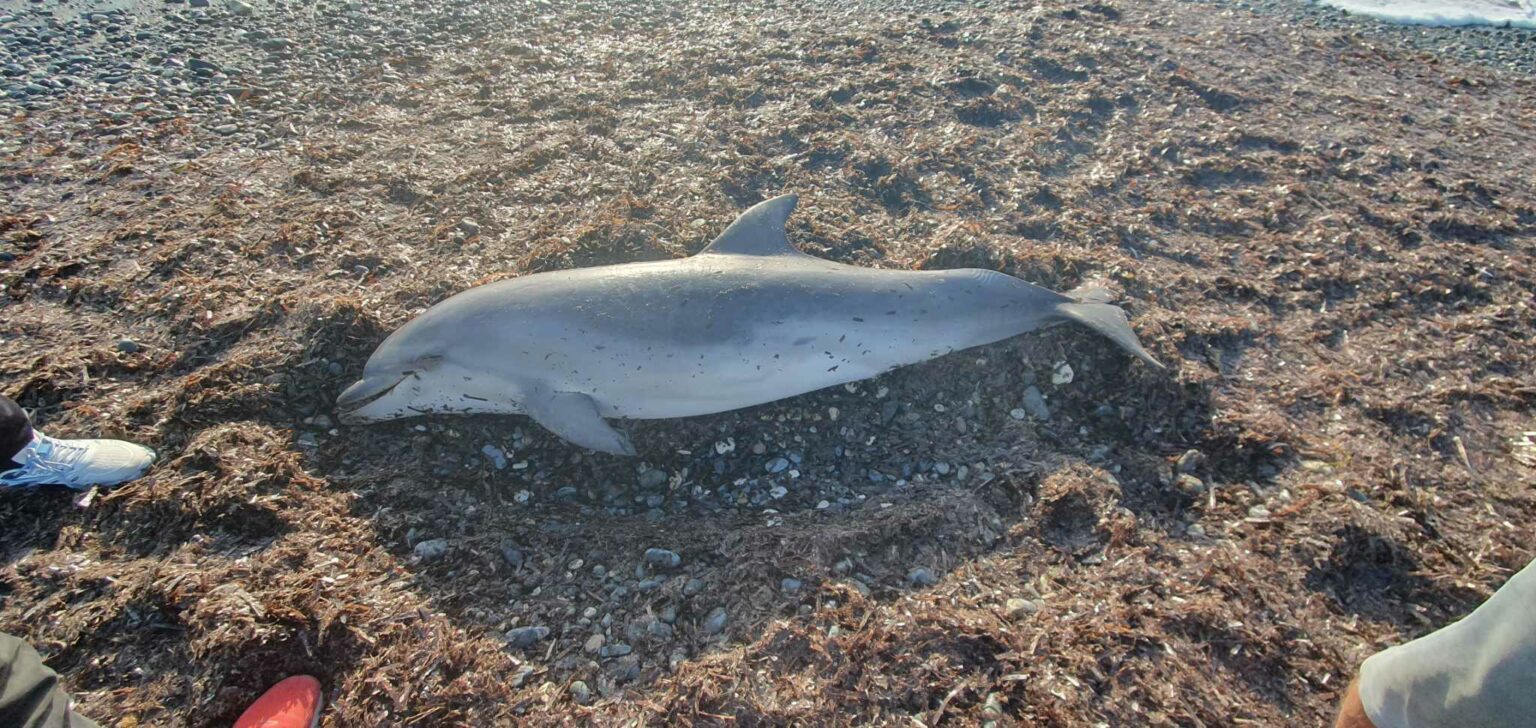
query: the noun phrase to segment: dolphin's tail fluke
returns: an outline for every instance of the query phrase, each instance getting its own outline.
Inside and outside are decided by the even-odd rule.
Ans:
[[[1057,304],[1056,309],[1063,317],[1092,329],[1117,344],[1120,348],[1159,369],[1165,368],[1142,347],[1123,310],[1119,307],[1102,301],[1108,300],[1107,293],[1100,295],[1097,290],[1092,293],[1074,291],[1072,295],[1077,296],[1077,301]]]

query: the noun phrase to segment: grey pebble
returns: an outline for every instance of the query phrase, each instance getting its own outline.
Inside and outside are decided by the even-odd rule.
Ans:
[[[1023,407],[1028,414],[1038,420],[1045,421],[1050,420],[1051,412],[1043,396],[1038,388],[1032,385],[1026,388],[1023,397]]]
[[[599,651],[600,657],[605,658],[621,657],[632,653],[632,647],[624,643],[615,643],[601,647]]]
[[[709,612],[702,625],[702,628],[705,633],[711,635],[717,634],[724,630],[727,623],[728,616],[726,610],[722,607],[717,607]]]
[[[1039,611],[1039,604],[1031,600],[1020,598],[1011,598],[1007,600],[1005,608],[1007,614],[1010,618],[1017,619]]]
[[[939,583],[939,577],[931,570],[925,567],[919,567],[911,570],[907,576],[907,580],[915,585],[924,587],[933,585]]]
[[[681,565],[682,559],[680,555],[673,551],[660,548],[650,548],[645,551],[644,556],[646,563],[654,567],[668,569],[675,568]]]
[[[504,560],[515,569],[519,569],[525,564],[525,556],[522,550],[508,542],[503,542],[500,547],[501,554]]]
[[[589,704],[592,700],[592,693],[585,681],[577,680],[570,684],[569,691],[573,700],[577,703],[583,705]]]
[[[516,648],[527,648],[545,639],[550,633],[550,628],[543,626],[516,627],[505,633],[505,639],[509,646]]]
[[[799,591],[802,588],[803,584],[800,580],[791,578],[784,578],[781,582],[781,590],[785,592],[791,593]]]
[[[668,476],[664,471],[656,469],[650,469],[640,474],[638,481],[640,487],[646,489],[656,488],[667,482]]]
[[[766,471],[771,474],[775,474],[780,473],[789,468],[790,462],[786,459],[782,457],[777,457],[768,461],[764,466]]]
[[[130,339],[123,339],[116,342],[116,347],[121,353],[131,354],[139,352],[141,349],[140,345]]]
[[[431,539],[417,543],[413,550],[414,555],[422,561],[432,561],[443,557],[448,552],[448,542],[444,539]]]

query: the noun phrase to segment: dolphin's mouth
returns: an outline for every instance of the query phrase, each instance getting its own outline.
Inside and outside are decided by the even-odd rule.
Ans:
[[[365,378],[358,381],[351,385],[338,396],[336,403],[337,410],[344,422],[351,420],[361,422],[361,418],[351,417],[359,410],[389,394],[410,375],[406,374],[382,386]]]

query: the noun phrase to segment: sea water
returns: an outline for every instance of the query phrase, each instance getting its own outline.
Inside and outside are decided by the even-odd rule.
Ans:
[[[1536,29],[1536,0],[1318,0],[1323,4],[1339,8],[1350,13],[1367,16],[1394,23],[1440,26],[1489,25]]]

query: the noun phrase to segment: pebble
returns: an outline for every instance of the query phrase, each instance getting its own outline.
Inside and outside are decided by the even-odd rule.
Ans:
[[[766,471],[771,474],[775,474],[780,473],[789,468],[790,464],[789,460],[782,457],[777,457],[768,461],[764,466]]]
[[[1009,414],[1012,419],[1017,420],[1023,420],[1026,418],[1027,414],[1025,410],[1021,408],[1015,408],[1010,410]]]
[[[803,584],[800,580],[791,578],[785,578],[781,580],[781,590],[788,593],[798,592],[802,588]]]
[[[1031,614],[1038,612],[1040,607],[1036,602],[1022,598],[1009,598],[1006,603],[1005,608],[1007,616],[1013,619],[1018,619]]]
[[[418,542],[413,549],[414,556],[423,561],[432,561],[443,557],[448,552],[448,543],[446,539],[432,539]]]
[[[605,638],[603,634],[599,633],[590,636],[585,642],[582,649],[586,652],[597,654],[603,647],[605,642]]]
[[[1176,471],[1180,473],[1193,473],[1205,462],[1205,456],[1200,450],[1192,449],[1183,453],[1178,459],[1175,466]]]
[[[505,633],[505,639],[509,646],[516,648],[527,648],[545,639],[550,633],[550,628],[543,626],[526,626],[512,629]]]
[[[1187,495],[1193,496],[1204,492],[1205,488],[1205,484],[1200,478],[1187,474],[1181,473],[1176,477],[1175,482],[1177,489]]]
[[[907,580],[914,585],[921,587],[931,586],[939,582],[939,577],[931,570],[925,567],[918,567],[910,571],[907,576]]]
[[[1196,523],[1188,526],[1185,533],[1192,538],[1200,539],[1206,537],[1206,529],[1200,524]]]
[[[640,474],[638,481],[639,486],[644,489],[651,489],[656,488],[667,482],[668,478],[667,474],[663,471],[658,469],[649,469]]]
[[[681,556],[675,552],[670,550],[659,548],[649,548],[644,553],[645,562],[654,567],[666,569],[677,568],[682,562]]]
[[[705,634],[712,635],[717,634],[724,630],[728,618],[727,611],[722,607],[716,607],[709,612],[702,625],[702,628]]]
[[[215,63],[198,58],[192,58],[187,61],[187,68],[202,75],[211,75],[215,73],[224,73],[223,69]]]
[[[684,586],[683,592],[685,596],[692,596],[697,594],[704,589],[704,583],[701,579],[695,578],[689,578]]]
[[[600,657],[605,658],[619,657],[628,655],[633,651],[630,645],[622,643],[614,643],[614,644],[603,646],[599,652]]]
[[[487,444],[482,447],[481,451],[484,456],[489,459],[496,470],[503,470],[507,465],[508,461],[505,453],[499,448],[492,444]]]
[[[1032,385],[1026,388],[1023,397],[1023,407],[1029,415],[1040,421],[1050,420],[1051,412],[1041,391],[1036,387]]]
[[[586,682],[581,680],[576,680],[571,683],[569,690],[573,700],[580,705],[588,705],[592,700],[592,693]]]
[[[1071,383],[1075,377],[1075,373],[1072,367],[1066,362],[1061,362],[1056,365],[1052,374],[1052,383],[1059,386]]]
[[[117,351],[127,354],[133,354],[138,352],[142,349],[139,344],[130,339],[121,339],[116,344]]]
[[[500,551],[504,560],[515,569],[519,569],[525,564],[525,555],[519,548],[509,543],[503,543],[500,547]]]

